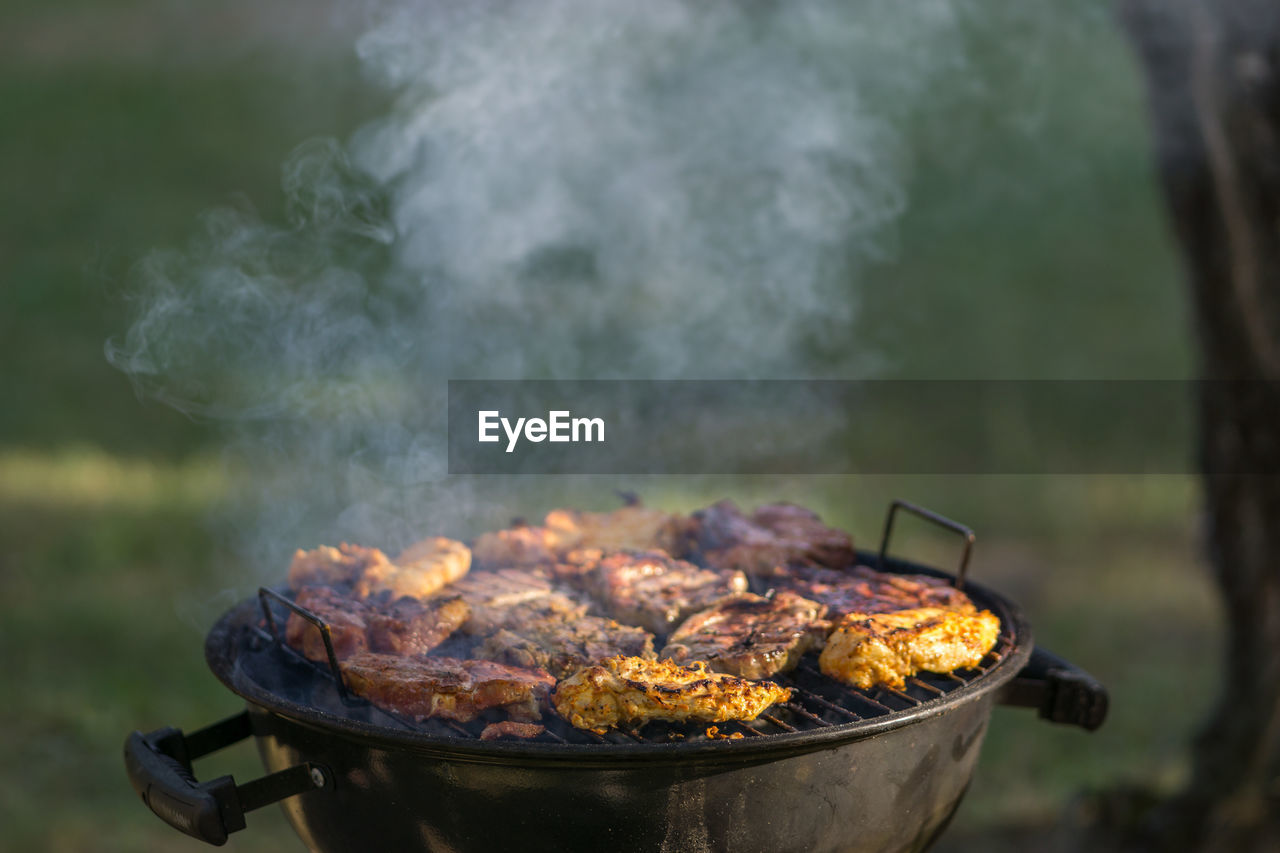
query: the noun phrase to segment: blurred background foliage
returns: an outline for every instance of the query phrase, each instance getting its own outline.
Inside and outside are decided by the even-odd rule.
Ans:
[[[237,710],[237,701],[205,671],[200,645],[215,614],[248,591],[227,543],[245,507],[233,497],[243,478],[216,429],[139,398],[102,356],[106,339],[127,329],[129,269],[151,248],[182,244],[205,209],[224,204],[253,207],[269,222],[283,219],[278,167],[295,145],[315,135],[343,137],[386,108],[386,95],[363,81],[350,47],[359,22],[301,1],[268,4],[151,0],[49,4],[17,0],[0,10],[0,282],[0,647],[5,648],[9,697],[0,707],[0,847],[11,850],[195,850],[200,846],[165,827],[137,802],[124,777],[119,744],[132,728],[198,727]],[[861,307],[848,344],[874,354],[884,377],[1180,378],[1192,372],[1190,325],[1149,159],[1142,95],[1133,60],[1102,3],[1091,3],[1087,22],[1019,54],[1017,31],[987,34],[981,92],[925,105],[910,118],[911,201],[891,249],[854,293]],[[978,776],[942,848],[1015,845],[1089,811],[1087,792],[1138,782],[1171,787],[1186,772],[1185,745],[1214,681],[1219,610],[1197,557],[1195,481],[1190,476],[881,477],[686,481],[668,478],[530,486],[512,495],[511,514],[535,516],[562,502],[607,509],[618,486],[674,508],[693,508],[728,494],[743,504],[786,497],[807,504],[872,544],[889,498],[908,497],[967,522],[980,532],[974,572],[1025,605],[1041,642],[1094,671],[1113,691],[1113,717],[1097,735],[1049,727],[1025,711],[997,710]],[[229,849],[298,849],[300,845],[277,810],[256,813]],[[945,565],[955,556],[951,542],[904,524],[898,550]],[[251,747],[202,761],[201,774],[256,775]]]

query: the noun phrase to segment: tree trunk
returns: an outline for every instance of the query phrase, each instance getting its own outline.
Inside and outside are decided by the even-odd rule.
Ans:
[[[1227,630],[1223,679],[1217,704],[1194,741],[1192,778],[1184,791],[1155,811],[1143,837],[1146,847],[1190,850],[1280,850],[1280,0],[1120,0],[1123,19],[1145,67],[1161,177],[1184,254],[1199,344],[1199,452],[1206,504],[1208,557],[1223,596]]]

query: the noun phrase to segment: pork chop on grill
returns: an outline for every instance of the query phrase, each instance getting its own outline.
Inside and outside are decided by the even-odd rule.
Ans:
[[[381,550],[342,542],[337,548],[323,545],[309,551],[297,550],[293,556],[288,575],[288,584],[291,589],[298,590],[306,586],[350,587],[369,569],[380,571],[391,562]]]
[[[927,607],[936,607],[963,613],[974,613],[978,610],[970,598],[946,579],[920,574],[901,575],[877,571],[866,566],[858,566],[848,570],[839,571],[817,567],[790,567],[784,575],[773,582],[777,589],[790,591],[828,606],[830,619],[835,622],[852,613],[881,613]]]
[[[789,700],[792,691],[770,682],[755,682],[722,673],[709,672],[702,661],[685,666],[670,662],[618,656],[582,670],[557,685],[552,701],[557,712],[576,727],[602,733],[610,727],[622,725],[642,725],[650,720],[714,722],[754,719],[775,703]]]
[[[727,596],[747,591],[747,578],[739,571],[702,568],[657,551],[610,553],[598,561],[593,572],[581,576],[580,581],[606,612],[621,622],[640,626],[658,635],[665,635],[691,615],[713,605]]]
[[[471,562],[471,551],[463,543],[443,537],[431,537],[412,544],[399,554],[394,561],[367,566],[355,583],[354,591],[360,598],[386,593],[392,600],[407,596],[424,600],[468,573]]]
[[[361,652],[343,661],[340,666],[346,684],[352,692],[383,708],[415,718],[442,717],[466,723],[488,710],[504,710],[512,720],[535,721],[539,719],[555,681],[546,671],[508,666],[490,661],[423,656],[405,657],[367,652]]]
[[[724,500],[693,514],[692,536],[693,547],[702,562],[709,566],[741,570],[753,576],[770,576],[780,573],[782,567],[792,564],[816,565],[837,568],[852,564],[856,558],[852,541],[846,532],[824,525],[818,515],[800,506],[784,503],[761,506],[748,517],[731,500]]]
[[[474,654],[478,657],[518,666],[544,668],[558,679],[568,677],[584,667],[618,655],[651,659],[655,657],[652,634],[640,628],[624,625],[614,620],[595,616],[567,616],[563,614],[532,614],[522,620],[512,620],[507,628],[501,629],[486,639]]]
[[[408,597],[385,605],[352,598],[328,587],[304,587],[296,596],[295,603],[315,614],[328,625],[335,654],[339,660],[365,650],[401,655],[424,654],[439,645],[467,621],[470,610],[460,597],[439,598],[424,602]],[[297,613],[291,611],[286,627],[286,642],[309,659],[324,663],[328,660],[320,630]]]
[[[519,525],[477,536],[472,545],[477,567],[492,569],[549,565],[558,561],[571,551],[579,549],[596,549],[607,551],[630,549],[659,549],[675,555],[688,537],[691,520],[686,516],[635,505],[604,513],[559,509],[550,511],[541,526]]]
[[[939,608],[918,608],[879,614],[854,613],[847,615],[828,639],[818,662],[823,673],[842,682],[864,689],[880,684],[901,688],[908,677],[922,670],[939,673],[977,666],[996,644],[1000,628],[999,618],[986,609],[976,613],[960,613]]]
[[[785,591],[768,598],[748,593],[726,597],[712,607],[690,617],[671,635],[659,657],[681,663],[704,660],[711,669],[753,680],[762,679],[794,668],[804,653],[822,645],[830,626],[823,618],[827,609],[824,605]]]
[[[549,618],[570,619],[584,616],[589,606],[553,586],[545,573],[527,568],[477,572],[451,585],[446,592],[460,596],[469,606],[471,615],[461,629],[471,636],[486,636],[503,628]]]

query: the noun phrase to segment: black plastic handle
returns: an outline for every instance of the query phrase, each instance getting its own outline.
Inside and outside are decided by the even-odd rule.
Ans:
[[[225,844],[229,834],[245,828],[245,813],[293,795],[329,785],[330,775],[322,766],[304,763],[238,786],[230,775],[202,783],[196,780],[190,763],[196,758],[249,737],[251,732],[249,715],[246,711],[187,736],[177,729],[168,726],[146,734],[136,731],[127,737],[124,749],[125,765],[131,784],[151,810],[168,824],[193,837],[217,846]]]
[[[1006,686],[1001,697],[1001,704],[1037,708],[1040,717],[1058,723],[1075,725],[1090,731],[1097,729],[1105,720],[1109,705],[1109,696],[1105,687],[1086,671],[1048,651],[1036,646],[1028,662]]]

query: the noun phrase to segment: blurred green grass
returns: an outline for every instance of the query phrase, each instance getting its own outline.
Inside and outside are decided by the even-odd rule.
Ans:
[[[6,650],[10,694],[0,712],[0,847],[15,850],[203,850],[161,824],[137,802],[124,777],[119,748],[127,731],[169,724],[192,729],[238,709],[202,664],[202,638],[217,613],[253,587],[253,572],[234,559],[228,536],[251,506],[240,497],[246,475],[223,462],[216,431],[138,398],[102,356],[104,340],[127,329],[129,269],[149,248],[183,243],[203,209],[237,199],[279,219],[278,167],[292,146],[315,134],[343,136],[386,103],[362,83],[346,48],[305,33],[237,41],[209,3],[152,0],[48,6],[23,0],[0,12],[0,157],[6,200],[0,211],[0,646]],[[1137,76],[1119,35],[1093,25],[1049,45],[1029,75],[1018,56],[993,51],[983,99],[939,100],[912,119],[912,201],[889,259],[869,271],[849,345],[879,354],[884,376],[1179,377],[1190,372],[1190,348],[1176,265],[1150,172]],[[1095,672],[1113,691],[1113,716],[1097,735],[1052,728],[1024,710],[998,710],[970,796],[948,837],[953,850],[974,847],[1006,823],[1050,825],[1080,790],[1139,780],[1169,787],[1186,772],[1185,739],[1211,696],[1219,616],[1211,586],[1197,562],[1195,484],[1191,477],[884,477],[791,479],[639,479],[527,484],[513,491],[505,514],[535,516],[556,504],[611,507],[614,487],[634,489],[658,505],[687,509],[730,494],[744,505],[784,497],[806,503],[873,543],[889,498],[908,497],[972,524],[981,534],[973,572],[1025,605],[1041,642]],[[241,850],[300,848],[279,812],[268,808],[228,845]],[[925,561],[949,565],[955,544],[904,523],[897,549]],[[257,775],[251,747],[201,761],[200,774]],[[252,34],[256,14],[242,5],[241,29]],[[476,528],[506,519],[477,517]]]

